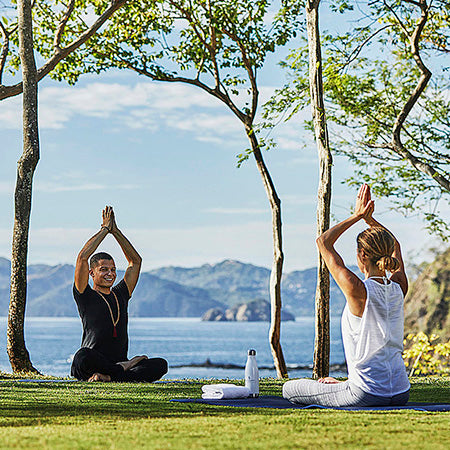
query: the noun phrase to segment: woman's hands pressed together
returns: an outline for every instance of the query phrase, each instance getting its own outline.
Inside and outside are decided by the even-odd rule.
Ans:
[[[367,223],[371,221],[372,215],[374,211],[374,202],[371,198],[370,187],[364,183],[360,188],[357,195],[354,214],[356,216],[360,219],[364,219]]]

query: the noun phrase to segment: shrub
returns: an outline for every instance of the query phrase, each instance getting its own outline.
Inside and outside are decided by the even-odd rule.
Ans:
[[[409,334],[404,341],[405,349],[403,353],[403,357],[405,361],[405,366],[411,368],[409,376],[418,375],[446,375],[450,374],[450,340],[445,343],[439,343],[439,336],[433,334],[429,336],[422,331],[417,334]]]

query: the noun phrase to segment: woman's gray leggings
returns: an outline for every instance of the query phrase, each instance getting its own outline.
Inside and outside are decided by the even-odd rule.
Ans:
[[[313,404],[332,407],[363,406],[395,406],[404,405],[408,402],[409,396],[409,390],[403,393],[390,397],[378,396],[366,393],[361,389],[348,381],[332,384],[319,383],[318,381],[307,379],[300,379],[286,382],[283,387],[283,397],[294,403],[309,405]]]

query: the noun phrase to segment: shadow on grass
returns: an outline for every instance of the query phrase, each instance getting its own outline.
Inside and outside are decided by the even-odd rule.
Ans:
[[[265,415],[270,416],[290,413],[294,410],[281,410],[265,408],[245,408],[219,407],[202,404],[170,402],[171,398],[193,398],[201,396],[201,383],[194,384],[184,383],[151,384],[145,383],[63,383],[21,382],[10,381],[0,383],[0,427],[11,426],[24,426],[50,424],[79,424],[93,420],[155,418],[194,416],[200,416]],[[444,379],[412,379],[411,401],[450,403],[450,378]],[[281,395],[283,381],[276,380],[264,380],[261,384],[261,395]],[[301,411],[303,414],[312,412]]]
[[[171,398],[192,398],[201,396],[201,384],[192,384],[170,383],[165,384],[123,383],[54,383],[31,382],[21,383],[12,381],[0,383],[0,395],[2,402],[0,409],[0,426],[25,426],[50,423],[58,423],[58,418],[64,418],[64,424],[73,419],[73,423],[94,419],[116,419],[176,417],[199,415],[217,415],[224,416],[237,414],[244,415],[257,412],[248,409],[219,407],[201,404],[170,402]],[[281,383],[267,384],[261,392],[265,395],[281,395]],[[266,415],[280,414],[280,410],[266,409],[258,413]]]

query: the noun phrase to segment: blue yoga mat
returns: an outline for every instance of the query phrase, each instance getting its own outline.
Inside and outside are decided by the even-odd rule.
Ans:
[[[274,396],[261,396],[257,398],[230,399],[224,400],[211,400],[198,398],[194,399],[172,399],[173,402],[194,403],[199,403],[217,406],[242,407],[263,408],[288,409],[312,409],[316,408],[325,409],[331,409],[351,411],[376,411],[399,410],[436,411],[450,411],[450,404],[423,403],[415,402],[410,402],[404,406],[361,407],[326,407],[319,405],[301,405],[292,403],[282,397]]]

